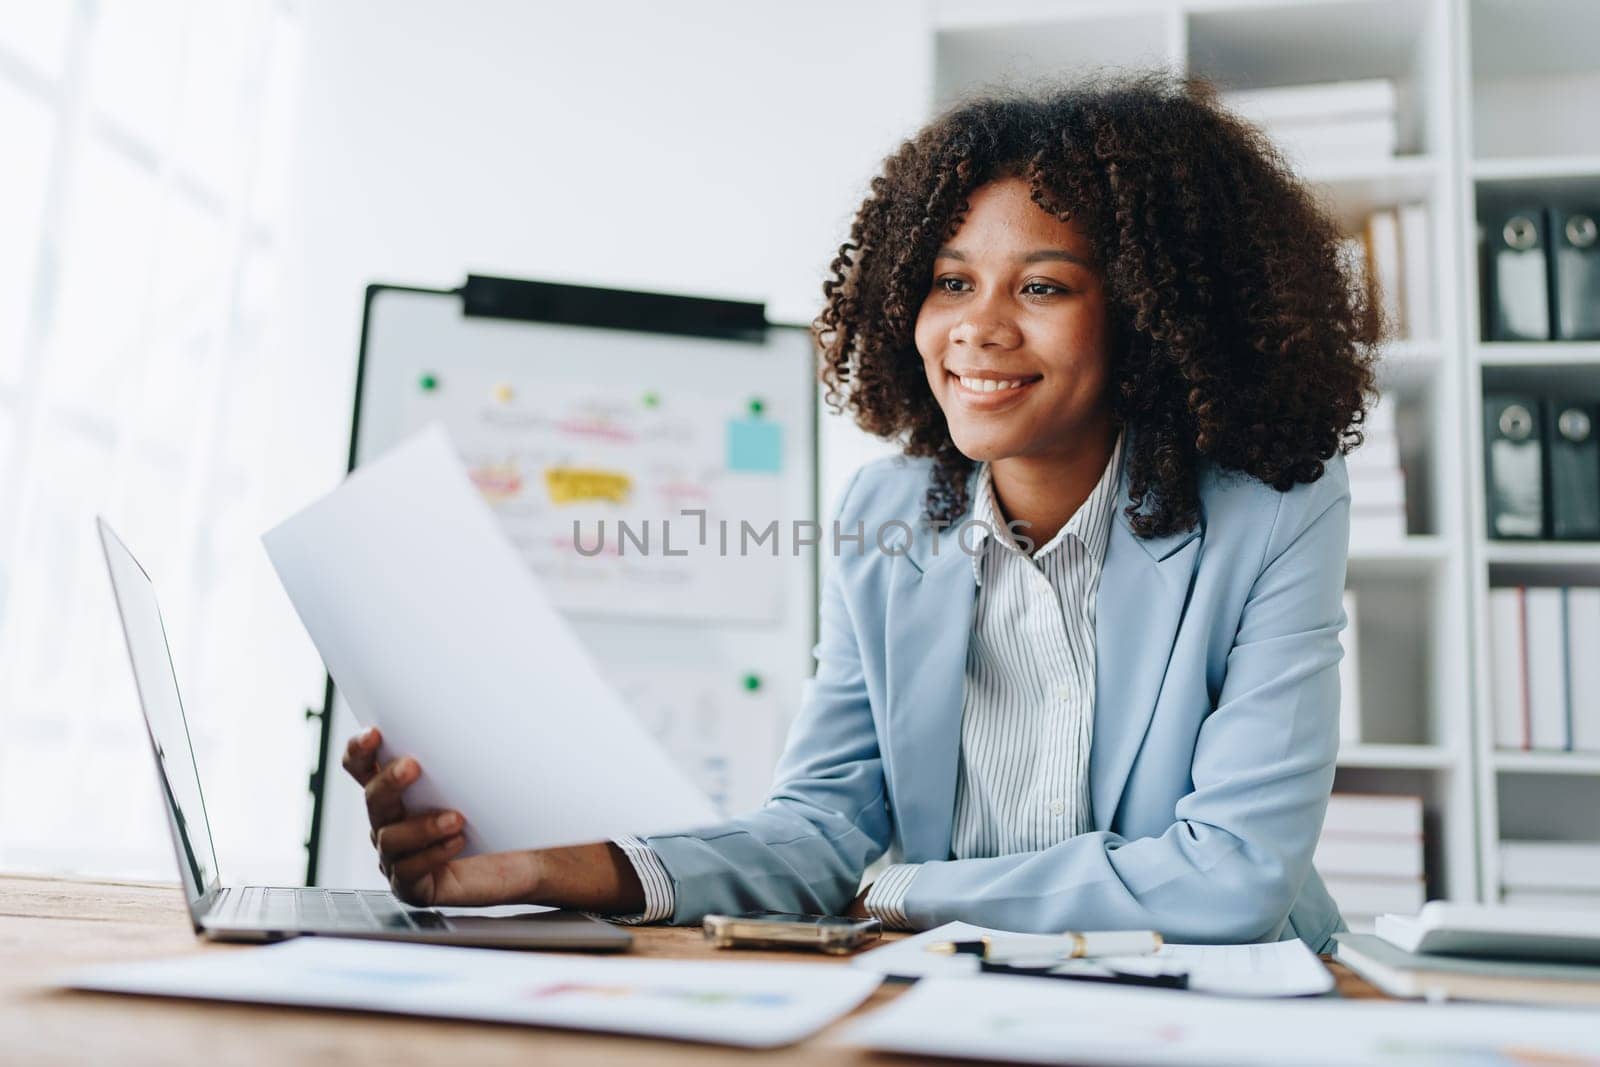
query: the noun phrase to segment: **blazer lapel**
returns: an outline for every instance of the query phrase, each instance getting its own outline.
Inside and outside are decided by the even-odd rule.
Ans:
[[[956,543],[956,525],[935,539],[921,529],[904,554],[893,560],[885,614],[887,707],[882,750],[890,778],[904,860],[914,862],[948,859],[953,824],[967,655],[977,590],[971,560]],[[1108,542],[1097,598],[1096,645],[1096,706],[1090,761],[1090,786],[1095,828],[1108,830],[1154,711],[1204,539],[1201,527],[1150,540],[1137,538],[1123,512],[1129,503],[1125,465],[1118,507]]]
[[[909,863],[944,859],[949,856],[958,768],[966,657],[974,612],[976,584],[971,557],[962,552],[950,529],[938,538],[938,554],[932,553],[933,536],[924,529],[914,538],[911,552],[894,560],[886,612],[886,641],[887,734],[882,740],[891,781],[903,856]]]
[[[1095,829],[1110,830],[1134,762],[1142,745],[1158,699],[1203,542],[1201,527],[1149,540],[1138,539],[1123,511],[1129,503],[1125,478],[1102,569],[1096,608],[1096,696],[1090,764],[1090,787]]]

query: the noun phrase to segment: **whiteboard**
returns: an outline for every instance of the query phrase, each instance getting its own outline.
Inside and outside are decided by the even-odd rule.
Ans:
[[[805,329],[772,326],[760,337],[733,339],[468,315],[460,292],[376,286],[369,289],[357,392],[351,466],[359,466],[430,422],[444,424],[485,500],[636,715],[725,813],[759,805],[810,668],[815,629],[816,555],[795,544],[797,525],[816,519],[816,393],[812,340]],[[332,886],[380,886],[360,791],[338,768],[343,746],[358,724],[335,694],[318,846],[317,883]]]

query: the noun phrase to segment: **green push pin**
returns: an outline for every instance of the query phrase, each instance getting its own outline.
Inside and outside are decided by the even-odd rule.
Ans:
[[[643,394],[641,401],[644,407],[653,409],[659,406],[660,400],[659,395],[655,392],[651,391]]]
[[[760,416],[764,410],[764,404],[762,400],[758,398],[754,398],[749,401],[748,409],[751,416]]]
[[[420,388],[424,391],[430,392],[436,390],[439,384],[438,378],[434,374],[426,373],[420,377],[419,382]]]
[[[760,677],[754,674],[747,674],[742,681],[743,686],[746,691],[754,692],[760,689],[762,683]]]

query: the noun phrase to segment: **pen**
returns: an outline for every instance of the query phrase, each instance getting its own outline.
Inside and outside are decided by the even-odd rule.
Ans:
[[[1182,970],[1166,970],[1141,973],[1106,968],[1095,971],[1069,970],[1058,965],[1027,966],[985,961],[979,963],[981,973],[1010,975],[1183,990],[1189,988],[1189,974]]]
[[[974,940],[935,943],[928,946],[927,952],[946,955],[974,955],[986,960],[1025,959],[1029,960],[1148,955],[1159,951],[1164,942],[1160,934],[1154,931],[1114,931],[1089,933],[1069,932],[1059,935],[1014,935],[993,937],[989,936]]]

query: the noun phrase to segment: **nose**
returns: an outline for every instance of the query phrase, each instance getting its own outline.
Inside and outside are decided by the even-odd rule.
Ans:
[[[967,308],[967,313],[952,327],[949,337],[951,345],[980,349],[1010,349],[1020,344],[1020,332],[1008,318],[983,305]]]

